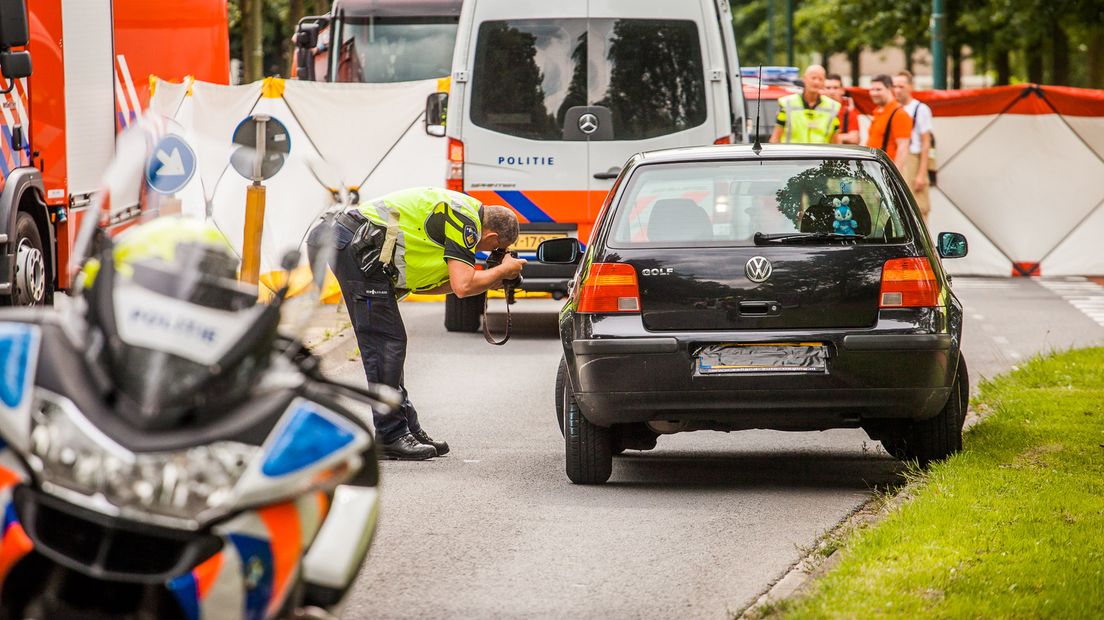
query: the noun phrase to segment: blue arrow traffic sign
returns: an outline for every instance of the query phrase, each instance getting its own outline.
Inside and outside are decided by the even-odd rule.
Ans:
[[[194,151],[181,137],[170,134],[161,139],[155,148],[146,168],[146,178],[151,188],[160,193],[167,194],[172,194],[182,189],[190,181],[196,170],[196,157]]]

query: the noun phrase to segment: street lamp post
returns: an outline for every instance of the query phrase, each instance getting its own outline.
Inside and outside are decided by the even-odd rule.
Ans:
[[[787,47],[787,66],[794,66],[794,5],[793,0],[786,0],[786,19],[787,37],[786,41]]]
[[[930,22],[933,84],[933,89],[942,90],[947,89],[947,67],[945,43],[946,41],[944,4],[943,0],[932,0],[932,13]]]

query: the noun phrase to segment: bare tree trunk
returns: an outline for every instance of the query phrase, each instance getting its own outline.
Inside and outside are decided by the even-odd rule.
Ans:
[[[242,4],[243,14],[243,64],[244,82],[249,83],[263,78],[264,74],[263,41],[263,0],[244,0]]]
[[[1043,55],[1041,52],[1041,40],[1031,40],[1024,46],[1023,51],[1025,59],[1028,78],[1029,82],[1035,84],[1042,84],[1044,79],[1044,70]]]
[[[1012,71],[1011,66],[1010,50],[1004,49],[996,49],[993,54],[993,60],[994,68],[997,74],[996,85],[1001,86],[1010,84]]]
[[[290,77],[296,64],[296,56],[297,48],[294,42],[294,37],[296,33],[299,20],[303,17],[305,13],[304,0],[290,0],[289,5],[288,19],[289,29],[291,33],[291,41],[287,43],[288,48],[286,62],[286,76]]]
[[[861,48],[848,50],[847,54],[850,65],[851,75],[851,82],[852,86],[858,86],[861,74],[860,60],[861,56]]]
[[[1066,32],[1059,22],[1056,14],[1050,18],[1051,59],[1050,84],[1069,85],[1069,40]]]
[[[1088,46],[1088,86],[1094,88],[1104,88],[1104,27],[1097,26],[1091,30]]]
[[[963,54],[962,46],[954,46],[951,48],[952,70],[952,89],[962,89],[962,76],[963,72],[962,68]]]
[[[916,48],[910,43],[906,43],[903,49],[905,60],[905,69],[911,73],[914,73],[914,65],[913,56]]]

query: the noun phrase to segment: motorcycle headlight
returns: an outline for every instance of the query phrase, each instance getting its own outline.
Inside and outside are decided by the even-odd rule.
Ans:
[[[69,400],[40,392],[32,416],[29,463],[42,482],[44,491],[63,496],[75,493],[90,499],[89,505],[117,516],[175,527],[198,528],[200,522],[218,516],[234,503],[234,485],[260,451],[258,447],[230,441],[223,441],[176,451],[134,453],[108,438],[79,413]]]

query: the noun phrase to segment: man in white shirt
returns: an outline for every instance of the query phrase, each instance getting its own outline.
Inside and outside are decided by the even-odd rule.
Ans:
[[[909,184],[926,223],[930,210],[929,185],[929,173],[932,163],[933,124],[931,107],[913,98],[913,76],[908,70],[902,70],[893,77],[893,92],[905,111],[913,120],[913,128],[904,173],[905,179]]]

